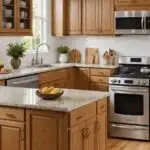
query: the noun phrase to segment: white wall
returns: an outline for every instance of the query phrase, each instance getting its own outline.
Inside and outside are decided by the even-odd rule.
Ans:
[[[107,50],[110,48],[116,50],[117,54],[123,56],[149,56],[150,58],[150,36],[146,35],[141,35],[133,36],[129,35],[131,36],[127,36],[109,37],[96,37],[88,36],[80,37],[82,36],[70,37],[65,37],[61,38],[61,40],[60,44],[67,45],[71,48],[75,48],[79,49],[82,55],[82,62],[86,61],[85,60],[84,55],[85,57],[85,48],[88,47],[94,47],[99,48],[101,58],[105,50]],[[102,63],[102,58],[101,61]]]

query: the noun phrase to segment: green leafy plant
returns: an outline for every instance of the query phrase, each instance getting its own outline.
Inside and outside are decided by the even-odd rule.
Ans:
[[[25,54],[26,48],[25,43],[20,43],[16,42],[18,43],[12,43],[8,44],[6,51],[7,51],[7,55],[15,59],[17,59],[25,56]]]
[[[57,52],[61,54],[67,54],[69,51],[69,47],[65,46],[60,46],[57,48]]]

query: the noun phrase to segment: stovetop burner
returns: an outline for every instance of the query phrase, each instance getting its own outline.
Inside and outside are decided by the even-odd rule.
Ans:
[[[121,73],[113,75],[113,77],[117,77],[128,78],[150,78],[150,74],[140,73],[136,72],[133,72],[129,73]]]

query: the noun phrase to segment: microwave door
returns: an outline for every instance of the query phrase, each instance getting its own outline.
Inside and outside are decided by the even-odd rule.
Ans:
[[[144,27],[144,19],[143,14],[142,12],[128,11],[119,11],[117,12],[116,13],[116,34],[143,34],[144,32],[143,33],[144,29],[143,31]]]

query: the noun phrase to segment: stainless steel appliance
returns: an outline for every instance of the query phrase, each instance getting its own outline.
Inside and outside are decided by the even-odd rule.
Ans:
[[[115,34],[150,34],[150,11],[146,11],[142,10],[144,11],[116,11],[115,14],[115,23],[116,25]]]
[[[37,88],[38,86],[38,75],[29,75],[31,76],[20,77],[7,80],[6,83],[7,86],[16,87],[32,88]]]
[[[110,77],[109,81],[110,87],[109,85],[110,107],[110,135],[114,137],[129,138],[133,139],[148,140],[150,139],[149,132],[149,128],[150,122],[149,117],[149,98],[150,74],[145,73],[141,73],[141,68],[144,67],[150,68],[150,58],[142,57],[140,58],[136,57],[120,57],[119,60],[119,67],[117,73],[112,77]]]

